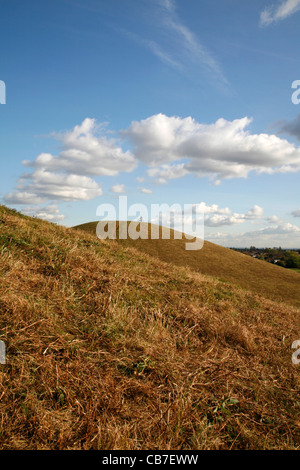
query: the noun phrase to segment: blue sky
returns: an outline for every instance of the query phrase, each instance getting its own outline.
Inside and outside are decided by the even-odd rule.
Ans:
[[[0,104],[1,202],[26,214],[34,215],[68,226],[95,220],[98,204],[111,203],[117,206],[119,195],[127,195],[129,204],[198,204],[205,212],[205,239],[226,246],[267,246],[300,247],[300,106],[298,102],[300,83],[292,84],[300,79],[299,64],[300,0],[93,0],[1,0],[0,5],[0,80],[6,84],[6,104]]]

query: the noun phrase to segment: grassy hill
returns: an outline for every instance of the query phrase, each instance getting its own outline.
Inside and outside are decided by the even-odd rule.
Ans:
[[[6,343],[7,363],[0,365],[0,449],[194,449],[300,449],[299,367],[291,362],[291,343],[299,338],[299,309],[269,300],[184,266],[176,266],[114,241],[99,241],[94,235],[26,217],[0,205],[0,339]]]
[[[271,299],[285,302],[300,308],[300,278],[298,273],[245,255],[240,253],[209,242],[205,241],[202,250],[188,251],[184,248],[188,240],[182,239],[174,239],[174,231],[171,230],[171,239],[150,239],[150,224],[142,223],[139,229],[148,235],[148,239],[141,239],[133,240],[129,238],[126,240],[117,240],[124,246],[131,246],[142,252],[158,258],[163,261],[179,266],[188,267],[198,272],[218,278],[221,281],[234,283],[240,287],[247,289]],[[90,233],[96,235],[96,228],[98,221],[77,226],[77,228]],[[117,223],[117,239],[118,237],[119,223]]]

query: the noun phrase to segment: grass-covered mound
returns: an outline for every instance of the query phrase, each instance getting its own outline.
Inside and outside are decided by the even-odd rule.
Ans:
[[[0,339],[6,343],[7,361],[0,366],[0,449],[296,449],[300,447],[299,424],[299,367],[292,363],[291,343],[299,337],[299,309],[277,303],[189,269],[169,264],[114,241],[100,241],[94,236],[17,214],[0,206]]]

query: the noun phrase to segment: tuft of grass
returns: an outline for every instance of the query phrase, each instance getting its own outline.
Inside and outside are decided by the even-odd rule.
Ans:
[[[97,240],[94,235],[29,218],[0,206],[0,339],[5,342],[7,354],[6,364],[0,365],[0,449],[94,449],[125,450],[285,449],[300,449],[299,369],[291,361],[291,343],[299,337],[299,309],[284,303],[277,303],[226,281],[206,275],[186,266],[177,266],[118,242]],[[20,244],[23,239],[30,245]]]

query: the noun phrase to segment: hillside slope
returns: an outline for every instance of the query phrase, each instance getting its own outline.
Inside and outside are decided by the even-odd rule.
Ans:
[[[292,364],[291,343],[299,338],[299,310],[276,303],[189,269],[171,265],[114,241],[100,241],[93,235],[22,216],[0,205],[0,340],[5,342],[7,353],[6,364],[0,365],[0,449],[7,449],[223,449],[300,449],[299,393],[300,389],[299,366]]]
[[[188,267],[200,273],[213,276],[224,282],[232,282],[241,287],[247,289],[271,299],[285,302],[300,308],[300,278],[299,273],[259,260],[250,257],[237,252],[209,242],[205,241],[202,250],[188,251],[184,248],[187,240],[181,239],[182,240],[175,239],[173,234],[171,240],[157,239],[150,239],[150,224],[142,223],[142,231],[148,232],[149,238],[145,240],[141,239],[133,240],[129,238],[126,240],[117,240],[124,246],[131,246],[143,252],[175,265],[180,266]],[[77,226],[76,228],[96,235],[96,228],[98,221]]]

